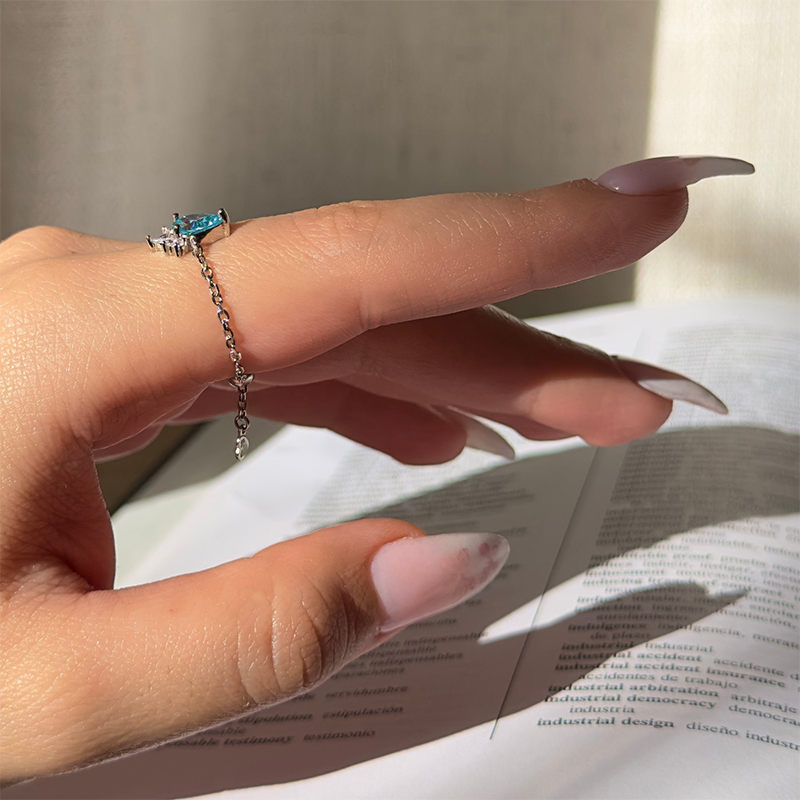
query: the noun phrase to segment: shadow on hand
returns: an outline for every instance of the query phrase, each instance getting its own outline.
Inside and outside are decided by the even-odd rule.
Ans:
[[[596,539],[581,543],[579,557],[562,554],[557,572],[536,571],[537,557],[547,541],[547,531],[536,529],[542,504],[558,503],[558,497],[537,497],[537,487],[565,479],[578,468],[586,452],[574,450],[523,459],[368,515],[395,516],[441,531],[462,530],[471,513],[470,497],[485,511],[488,491],[498,504],[498,515],[512,532],[512,558],[494,583],[458,610],[412,625],[393,639],[349,665],[323,685],[298,698],[160,748],[69,775],[39,781],[11,790],[8,797],[147,798],[181,797],[241,787],[281,783],[316,776],[431,741],[533,707],[609,660],[618,659],[625,669],[636,670],[624,651],[693,623],[741,599],[746,590],[712,596],[697,583],[670,581],[602,601],[532,631],[522,630],[487,643],[480,638],[483,630],[575,575],[635,549],[648,548],[674,534],[748,518],[782,515],[797,511],[797,438],[768,429],[724,427],[659,434],[629,446]],[[631,623],[615,633],[601,623],[611,617]]]

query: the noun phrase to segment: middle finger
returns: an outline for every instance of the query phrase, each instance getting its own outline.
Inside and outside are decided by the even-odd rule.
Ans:
[[[625,376],[608,355],[589,347],[535,329],[496,308],[486,307],[445,316],[396,324],[373,330],[305,363],[258,375],[256,385],[296,385],[338,379],[380,395],[413,402],[465,408],[487,417],[513,417],[580,436],[591,444],[604,445],[621,443],[644,436],[659,428],[670,414],[671,402],[642,388]]]

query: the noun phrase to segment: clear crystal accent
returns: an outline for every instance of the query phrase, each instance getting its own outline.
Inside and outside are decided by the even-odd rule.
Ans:
[[[245,436],[239,436],[236,441],[236,446],[234,452],[237,460],[242,460],[248,452],[249,448],[249,439]]]
[[[162,227],[162,235],[151,239],[153,246],[161,248],[162,244],[168,251],[176,251],[183,252],[184,248],[184,239],[176,233],[173,229],[166,227]]]

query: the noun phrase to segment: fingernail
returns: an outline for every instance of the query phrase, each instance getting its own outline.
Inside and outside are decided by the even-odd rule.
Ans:
[[[643,388],[655,394],[668,399],[684,401],[722,415],[728,414],[728,407],[707,388],[683,375],[642,362],[619,356],[611,356],[626,376]]]
[[[627,195],[649,195],[665,193],[678,190],[706,178],[723,175],[752,174],[755,170],[754,165],[740,159],[712,156],[668,156],[641,160],[616,167],[602,174],[595,182],[605,188]]]
[[[480,591],[498,574],[510,552],[509,544],[502,536],[490,533],[451,533],[397,540],[381,547],[371,562],[371,575],[374,586],[383,608],[383,619],[379,629],[381,633],[392,631],[452,608]]]
[[[494,430],[477,419],[451,408],[437,407],[438,411],[462,426],[466,433],[466,446],[471,448],[500,456],[508,460],[514,460],[516,455],[514,448],[506,439]]]

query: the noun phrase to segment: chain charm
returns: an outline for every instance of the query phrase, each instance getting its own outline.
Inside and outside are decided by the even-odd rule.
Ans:
[[[200,264],[202,277],[206,280],[217,315],[223,329],[225,341],[234,370],[234,376],[227,382],[238,391],[237,411],[234,421],[237,432],[234,454],[237,461],[241,461],[248,452],[249,444],[247,433],[250,423],[247,413],[247,388],[254,376],[246,372],[241,363],[241,354],[237,347],[236,340],[230,324],[230,315],[224,307],[220,289],[214,278],[214,272],[205,257],[201,241],[211,234],[210,241],[229,235],[230,227],[228,216],[223,208],[215,215],[189,215],[182,217],[175,213],[172,227],[162,227],[162,236],[154,239],[147,235],[146,240],[151,249],[160,251],[170,255],[181,256],[190,251]]]
[[[250,422],[247,413],[247,387],[253,378],[252,374],[246,373],[241,363],[241,354],[237,348],[235,337],[230,325],[230,315],[224,307],[219,285],[215,282],[213,271],[206,260],[202,246],[194,235],[189,239],[192,253],[201,265],[201,274],[207,282],[212,301],[216,307],[217,316],[223,328],[225,343],[234,366],[234,376],[229,380],[229,384],[238,390],[238,409],[234,421],[237,431],[237,435],[234,453],[237,460],[242,460],[248,452],[249,446],[249,441],[246,435]]]

